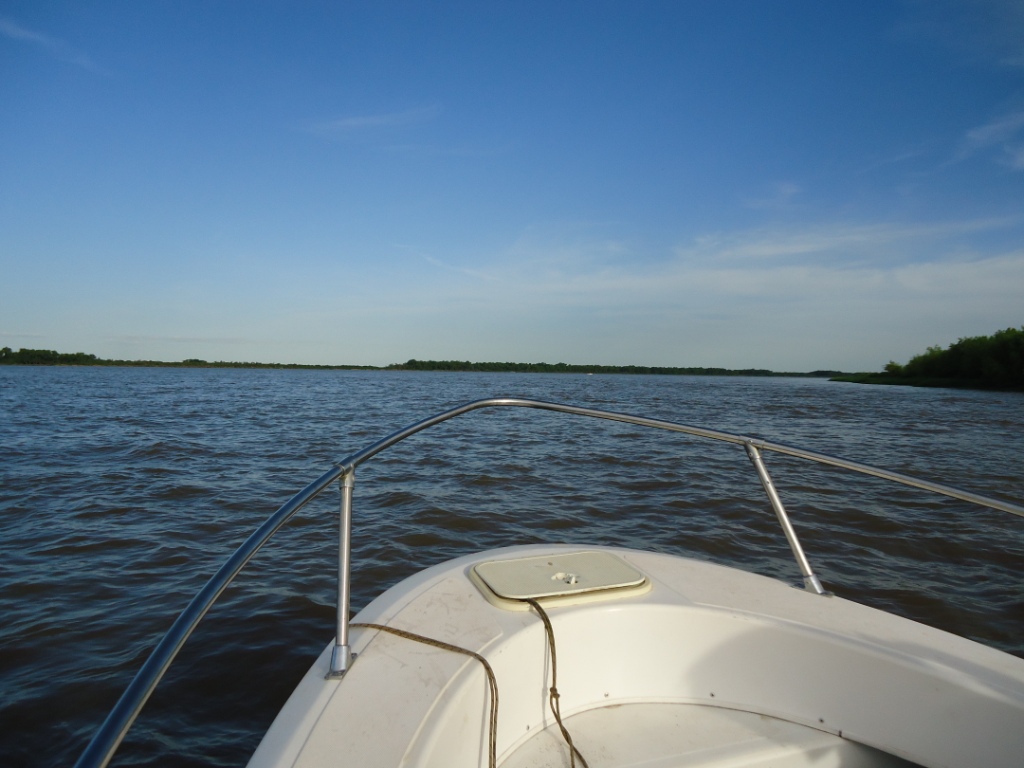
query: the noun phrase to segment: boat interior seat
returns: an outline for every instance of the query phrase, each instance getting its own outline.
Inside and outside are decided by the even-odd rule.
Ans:
[[[883,752],[816,729],[761,715],[722,708],[688,704],[635,703],[592,709],[565,719],[565,724],[580,752],[591,765],[609,768],[756,768],[905,768],[914,764]],[[556,724],[529,739],[499,764],[502,768],[570,768],[568,748]]]

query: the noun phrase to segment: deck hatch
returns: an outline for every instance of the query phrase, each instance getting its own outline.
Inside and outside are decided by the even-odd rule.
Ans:
[[[533,599],[560,603],[610,599],[645,592],[651,587],[645,575],[613,553],[599,551],[576,551],[524,558],[488,561],[476,564],[470,570],[470,577],[488,600],[504,608],[526,608],[526,604],[518,601]]]

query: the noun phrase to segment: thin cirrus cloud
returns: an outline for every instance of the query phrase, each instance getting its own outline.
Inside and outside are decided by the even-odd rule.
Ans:
[[[981,61],[1012,68],[1024,66],[1024,7],[1019,0],[933,0],[932,2],[908,4],[909,14],[895,28],[895,33],[910,38],[919,38],[938,43],[973,62]]]
[[[61,40],[28,29],[6,18],[0,17],[0,35],[9,39],[25,43],[34,46],[39,50],[56,59],[95,72],[104,72],[89,56]]]
[[[205,344],[230,345],[241,345],[252,344],[256,341],[250,338],[236,337],[196,336],[150,335],[115,335],[106,337],[107,341],[124,342],[134,344],[148,344],[153,342],[194,345]]]
[[[360,135],[381,130],[401,127],[429,122],[435,119],[442,110],[437,104],[403,111],[348,116],[331,120],[315,122],[308,126],[309,133],[328,138],[341,138]]]
[[[490,281],[495,280],[494,276],[483,271],[471,269],[455,266],[441,260],[425,254],[422,258],[429,264],[442,270],[470,277],[477,280]]]
[[[848,301],[857,293],[870,305],[879,291],[910,297],[961,296],[979,305],[990,299],[1005,300],[1024,277],[1024,250],[970,247],[972,236],[1012,231],[1020,225],[1019,219],[993,218],[933,223],[848,225],[823,226],[812,232],[751,232],[680,248],[670,271],[676,286],[701,287],[718,295],[753,293],[769,296],[831,296],[834,300]]]
[[[684,260],[701,261],[796,259],[866,262],[892,259],[899,262],[916,261],[924,253],[933,253],[932,248],[947,238],[968,237],[974,234],[1012,229],[1021,223],[1017,217],[994,217],[925,223],[839,224],[778,231],[758,230],[722,235],[706,235],[676,249],[676,255]]]
[[[802,191],[799,185],[791,182],[783,182],[776,185],[772,191],[766,196],[744,200],[746,207],[756,210],[780,211],[794,208],[795,200]]]
[[[962,161],[980,153],[996,149],[1001,150],[1003,163],[1017,170],[1024,170],[1024,111],[1019,111],[1001,117],[971,129],[965,134],[955,160]]]
[[[668,260],[638,259],[629,247],[612,259],[601,242],[577,247],[569,253],[555,247],[538,247],[491,265],[489,286],[473,296],[465,284],[438,290],[492,307],[505,304],[556,307],[682,306],[743,297],[767,300],[794,300],[803,306],[811,296],[847,303],[859,298],[874,306],[881,296],[918,297],[922,302],[940,296],[962,296],[976,307],[990,300],[1005,303],[1024,279],[1024,250],[969,247],[972,236],[1015,230],[1020,221],[994,218],[947,222],[908,224],[823,225],[812,231],[753,231],[701,237],[676,249]]]

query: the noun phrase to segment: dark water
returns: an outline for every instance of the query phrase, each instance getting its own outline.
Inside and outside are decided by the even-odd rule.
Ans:
[[[493,395],[516,395],[629,412],[762,436],[1024,502],[1024,395],[839,385],[819,380],[488,374],[2,367],[0,371],[0,766],[46,766],[72,763],[161,634],[226,556],[282,502],[339,458],[403,425],[460,402]],[[796,582],[799,575],[742,448],[556,414],[503,410],[474,413],[414,438],[360,469],[355,495],[354,602],[358,608],[385,587],[427,565],[478,549],[515,543],[585,542],[631,546],[713,559]],[[813,564],[832,591],[1024,656],[1024,519],[771,455],[767,460]],[[120,750],[115,765],[243,765],[284,699],[333,633],[337,493],[331,492],[284,529],[217,604],[183,651]]]

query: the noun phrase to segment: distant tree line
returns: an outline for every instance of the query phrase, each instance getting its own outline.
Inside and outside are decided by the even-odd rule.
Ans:
[[[827,377],[839,375],[841,372],[820,370],[807,373],[780,373],[765,369],[729,369],[717,367],[693,367],[625,366],[498,362],[440,361],[411,359],[406,362],[389,365],[384,370],[409,371],[560,373],[628,374],[639,375],[685,375]],[[22,349],[15,352],[8,346],[0,349],[0,364],[25,365],[65,365],[155,367],[306,369],[382,370],[376,366],[290,364],[247,362],[210,362],[192,357],[179,362],[137,360],[133,361],[103,359],[88,353],[60,353],[52,350]]]
[[[80,352],[72,353],[59,353],[53,350],[21,349],[16,353],[9,347],[3,347],[0,351],[0,363],[5,364],[36,365],[98,365],[104,363],[94,355]]]
[[[606,374],[663,375],[766,376],[808,376],[823,377],[837,375],[837,371],[817,371],[809,373],[777,373],[767,369],[730,369],[715,367],[685,367],[586,365],[559,363],[472,362],[448,360],[442,361],[409,359],[406,363],[388,365],[389,370],[426,371],[516,372],[527,373],[583,373]]]
[[[42,350],[21,348],[16,353],[9,347],[3,347],[0,351],[0,364],[25,365],[53,365],[155,367],[224,368],[310,369],[377,369],[372,366],[338,365],[319,365],[221,361],[211,362],[195,358],[191,358],[178,362],[139,360],[134,361],[99,358],[95,355],[80,352],[72,353],[61,353],[51,350]]]
[[[1024,390],[1024,325],[1020,329],[1010,328],[999,331],[990,336],[964,337],[944,349],[934,345],[904,364],[889,361],[883,372],[840,377],[839,380],[883,384],[907,384],[921,386],[941,386],[1009,390]]]

